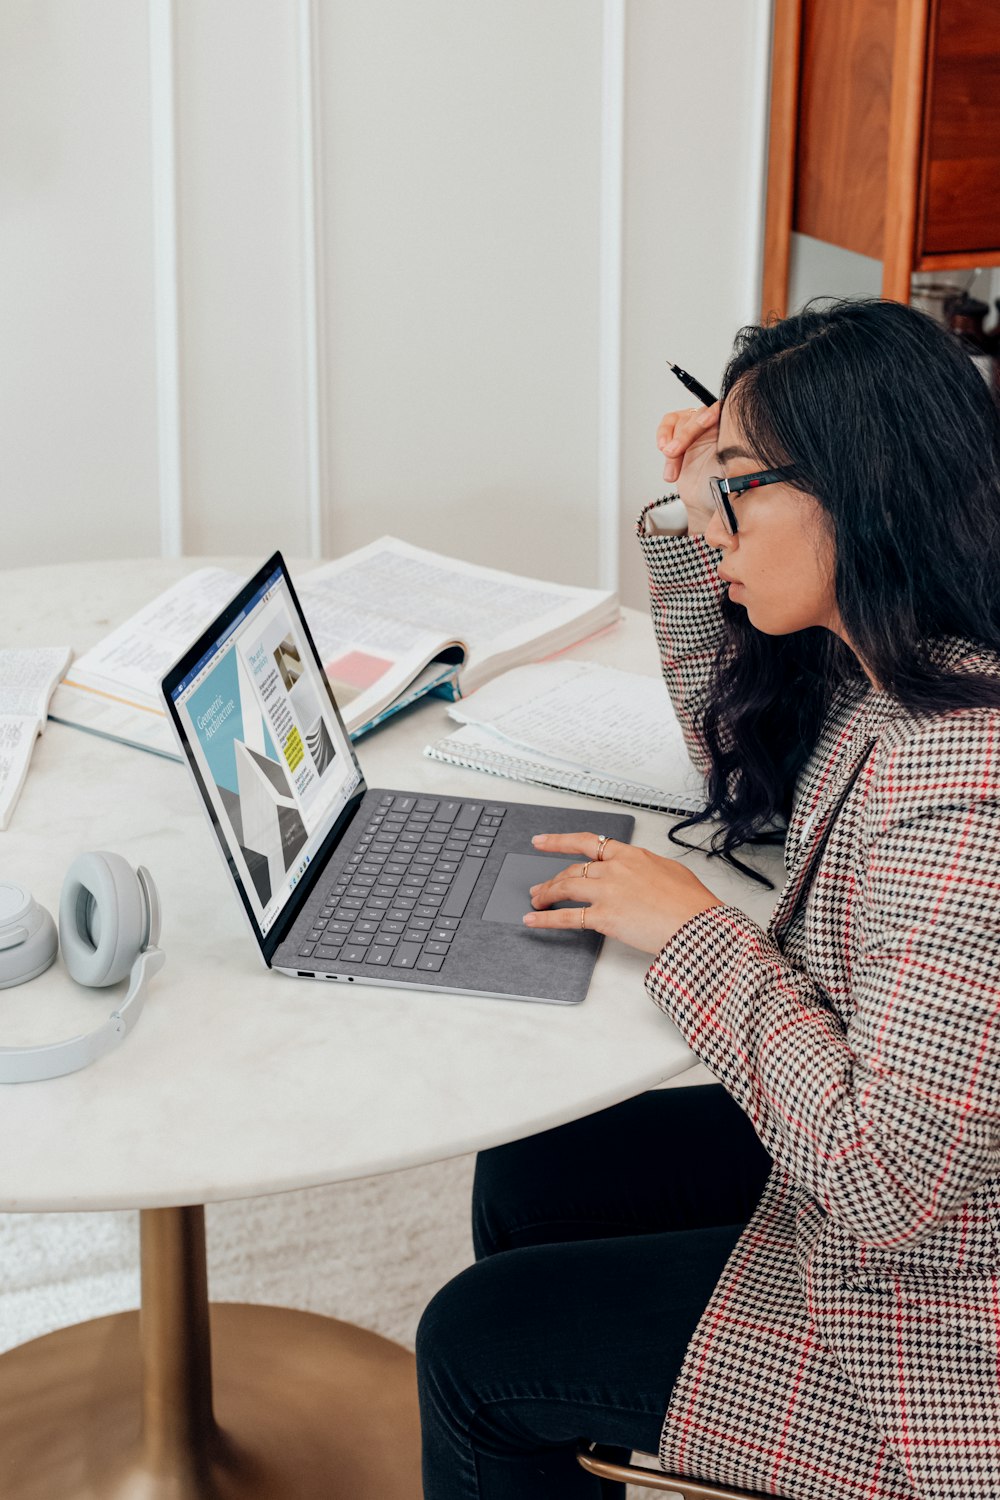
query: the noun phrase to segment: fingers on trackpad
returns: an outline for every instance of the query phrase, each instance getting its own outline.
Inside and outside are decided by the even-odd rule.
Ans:
[[[531,910],[530,887],[552,877],[566,868],[571,861],[564,855],[551,855],[507,853],[482,916],[482,920],[521,924],[525,914]],[[557,907],[576,906],[581,903],[563,901],[553,904]]]

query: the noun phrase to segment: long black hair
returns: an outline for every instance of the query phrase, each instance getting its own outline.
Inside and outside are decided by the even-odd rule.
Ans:
[[[742,608],[723,597],[724,629],[699,727],[710,758],[707,808],[677,828],[718,819],[711,850],[753,875],[734,853],[744,844],[775,841],[788,818],[796,777],[814,748],[834,692],[852,679],[864,686],[863,661],[881,688],[915,714],[1000,703],[1000,676],[950,671],[935,662],[934,643],[952,635],[1000,652],[1000,411],[979,370],[953,336],[926,316],[895,301],[838,301],[740,332],[723,380],[723,401],[730,401],[741,432],[764,468],[781,468],[794,486],[820,503],[835,550],[835,593],[841,621],[854,650],[830,632],[817,627],[778,637],[756,631]]]

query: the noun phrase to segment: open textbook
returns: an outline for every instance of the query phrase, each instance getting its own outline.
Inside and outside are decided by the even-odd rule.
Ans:
[[[0,649],[0,830],[6,829],[26,776],[34,742],[44,729],[49,701],[55,686],[64,673],[73,654],[67,646],[42,648],[22,648]]]
[[[689,758],[677,718],[661,679],[583,661],[558,661],[518,667],[496,678],[470,698],[449,708],[449,715],[463,726],[424,750],[428,757],[518,781],[573,791],[611,801],[681,813],[695,812],[705,805],[705,781]]]
[[[432,689],[458,697],[511,665],[559,651],[618,619],[618,599],[615,593],[544,582],[462,562],[387,536],[345,556],[299,575],[295,581],[302,607],[352,739]],[[53,697],[49,714],[56,720],[178,759],[159,697],[159,684],[169,666],[197,637],[245,581],[240,575],[212,566],[187,575],[74,663]]]

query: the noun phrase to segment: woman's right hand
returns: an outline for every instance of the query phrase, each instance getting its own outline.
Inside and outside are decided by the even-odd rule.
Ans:
[[[708,485],[708,478],[718,468],[715,456],[717,448],[720,402],[709,407],[690,408],[667,413],[660,422],[657,433],[657,444],[665,457],[664,480],[675,484],[688,515],[688,530],[691,535],[703,535],[715,511]]]

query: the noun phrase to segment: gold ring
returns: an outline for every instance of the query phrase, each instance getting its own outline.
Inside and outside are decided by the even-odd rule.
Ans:
[[[604,852],[606,844],[610,841],[610,836],[600,836],[597,849],[596,860],[600,862],[604,859]]]
[[[585,920],[587,908],[585,906],[581,906],[580,911],[580,925],[581,929],[586,930],[586,922]]]
[[[582,872],[582,877],[587,879],[591,863],[590,860],[584,864]]]

